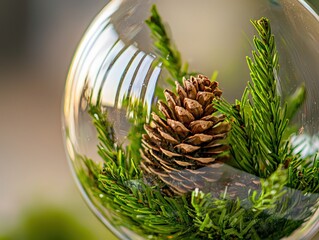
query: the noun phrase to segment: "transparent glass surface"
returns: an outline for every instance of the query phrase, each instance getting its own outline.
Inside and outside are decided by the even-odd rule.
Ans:
[[[71,169],[81,192],[89,206],[99,219],[121,239],[162,239],[155,223],[127,220],[131,215],[121,214],[131,207],[132,211],[137,207],[126,205],[126,210],[115,206],[120,198],[114,199],[115,205],[109,202],[111,193],[104,188],[98,176],[103,176],[103,165],[105,161],[99,152],[98,147],[101,143],[96,126],[89,111],[93,105],[100,108],[114,132],[114,146],[122,146],[124,152],[131,143],[129,136],[132,125],[128,108],[123,99],[134,99],[143,103],[149,116],[158,103],[157,89],[171,88],[167,82],[168,72],[158,60],[158,51],[156,51],[149,27],[144,22],[149,18],[151,6],[156,4],[171,38],[184,60],[188,62],[190,70],[210,77],[218,70],[217,80],[223,92],[223,97],[232,103],[241,98],[250,76],[245,57],[250,56],[253,48],[252,38],[257,33],[249,20],[265,17],[270,19],[278,50],[280,69],[278,81],[278,91],[283,99],[289,98],[303,83],[306,90],[306,99],[290,123],[296,128],[289,141],[294,151],[305,158],[314,155],[319,150],[319,105],[318,100],[319,80],[319,18],[312,2],[300,0],[250,0],[228,1],[223,0],[177,1],[113,0],[99,13],[82,38],[70,68],[65,89],[63,117],[66,149]],[[278,214],[275,228],[266,229],[269,235],[280,232],[290,232],[278,238],[297,239],[312,239],[319,227],[317,209],[317,193],[304,194],[303,191],[286,186],[284,199],[276,201],[277,206],[288,204],[292,205]],[[253,191],[261,192],[261,186],[253,188],[251,183],[260,182],[261,177],[231,166],[226,163],[215,171],[204,173],[218,176],[216,181],[208,181],[204,187],[191,189],[184,199],[191,207],[191,194],[210,193],[213,198],[226,197],[233,202],[251,195]],[[142,184],[151,185],[141,174],[140,179],[134,178],[122,184],[130,189],[134,188],[144,195]],[[254,211],[251,204],[241,200],[242,211]],[[146,209],[149,204],[144,196],[141,218],[148,214]],[[96,179],[87,162],[88,158],[96,167]],[[179,239],[175,228],[166,238]],[[236,239],[235,234],[230,238],[225,237],[227,232],[225,226],[224,239]],[[291,224],[293,230],[287,230],[285,224]],[[187,176],[196,183],[197,176]],[[238,227],[237,229],[241,235],[245,230]],[[195,239],[207,239],[199,234]],[[134,191],[129,192],[123,193],[134,196]],[[188,223],[188,229],[192,229],[192,223]],[[237,220],[229,225],[236,225]],[[268,239],[266,233],[262,238]],[[234,190],[235,194],[227,195]],[[266,210],[260,214],[268,214]],[[113,184],[119,184],[115,179]],[[102,147],[102,151],[109,151]],[[187,239],[184,234],[182,239]],[[190,217],[191,221],[197,221]],[[206,171],[204,166],[202,172]]]

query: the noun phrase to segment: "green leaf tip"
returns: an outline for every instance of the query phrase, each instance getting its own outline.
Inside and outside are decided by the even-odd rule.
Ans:
[[[306,90],[305,84],[302,84],[302,85],[298,87],[294,93],[290,96],[288,97],[287,102],[287,117],[288,119],[292,119],[305,101],[307,93]]]
[[[263,37],[270,36],[271,32],[271,28],[270,21],[269,19],[265,17],[262,17],[258,20],[251,20],[251,22],[255,28],[257,30],[259,35]]]

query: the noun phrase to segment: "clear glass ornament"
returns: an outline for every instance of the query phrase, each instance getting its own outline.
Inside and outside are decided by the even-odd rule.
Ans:
[[[226,100],[232,103],[241,98],[250,76],[245,57],[251,55],[253,36],[257,34],[249,20],[265,17],[270,20],[277,47],[280,66],[277,81],[277,92],[281,99],[288,99],[304,84],[307,96],[296,114],[289,123],[292,127],[289,137],[289,148],[302,159],[312,159],[307,166],[315,172],[319,145],[318,125],[319,113],[318,99],[319,53],[319,18],[314,3],[302,0],[252,0],[230,1],[211,0],[193,1],[188,0],[178,1],[112,0],[97,16],[81,40],[70,68],[65,90],[63,117],[66,149],[72,171],[81,192],[89,206],[99,219],[121,239],[216,239],[240,239],[248,236],[252,239],[311,239],[318,230],[318,190],[307,194],[300,189],[311,184],[304,177],[307,173],[296,167],[301,183],[299,190],[287,185],[279,190],[284,194],[276,196],[280,181],[263,178],[225,163],[217,171],[223,176],[217,181],[208,181],[199,187],[195,187],[182,196],[167,195],[161,188],[163,184],[157,185],[145,179],[140,171],[139,159],[133,161],[136,165],[124,170],[119,168],[110,175],[109,169],[113,166],[105,164],[106,159],[113,159],[115,165],[126,166],[123,162],[141,156],[135,140],[145,130],[131,127],[137,124],[151,121],[150,113],[155,109],[163,89],[173,90],[166,80],[170,75],[161,62],[148,26],[144,21],[150,17],[151,5],[156,4],[174,45],[180,51],[183,61],[188,62],[190,70],[214,78],[218,70],[217,80]],[[271,198],[278,196],[272,207],[263,202],[258,205],[262,190],[261,181],[265,186],[273,183],[273,192],[262,192]],[[292,158],[282,162],[283,173],[290,177]],[[186,177],[196,183],[200,171]],[[134,171],[138,172],[134,178],[120,182]],[[195,208],[209,203],[208,212]],[[218,214],[210,210],[224,206],[225,210]],[[143,106],[142,113],[135,115],[140,102]],[[262,217],[266,218],[262,230],[259,222]],[[176,222],[175,226],[169,223],[173,218]],[[251,187],[256,181],[258,188]],[[207,174],[203,166],[202,173]]]

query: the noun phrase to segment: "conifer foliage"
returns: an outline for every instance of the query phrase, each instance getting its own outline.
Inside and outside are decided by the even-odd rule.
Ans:
[[[303,224],[315,212],[317,199],[318,187],[318,158],[315,156],[304,159],[298,154],[294,154],[290,142],[289,120],[303,102],[305,94],[297,94],[293,100],[285,101],[278,92],[279,68],[275,39],[271,31],[270,21],[264,17],[252,23],[258,33],[253,40],[255,49],[247,60],[251,75],[251,79],[240,101],[233,104],[221,97],[221,92],[216,81],[211,81],[203,75],[193,75],[182,67],[181,53],[171,43],[157,9],[154,5],[151,10],[151,16],[146,22],[151,31],[159,58],[172,77],[167,79],[172,88],[165,90],[163,96],[167,99],[159,102],[158,111],[152,113],[151,119],[147,119],[147,107],[137,99],[126,99],[123,105],[127,108],[131,129],[128,135],[129,144],[125,146],[117,143],[112,123],[108,121],[107,112],[100,103],[91,105],[89,113],[97,132],[99,143],[97,150],[103,162],[99,164],[85,156],[77,156],[85,164],[87,171],[77,171],[85,190],[89,192],[93,201],[98,204],[100,212],[116,227],[124,227],[147,239],[280,239],[289,235]],[[218,185],[220,192],[206,191],[204,185]],[[237,172],[249,180],[246,184],[236,180]],[[172,85],[176,81],[177,89],[175,94]],[[238,187],[233,192],[231,183]],[[295,92],[304,92],[304,86]],[[210,173],[207,168],[215,169]]]

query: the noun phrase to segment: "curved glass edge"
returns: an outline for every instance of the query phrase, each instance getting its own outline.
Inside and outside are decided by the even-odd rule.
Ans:
[[[73,79],[76,78],[76,73],[77,69],[81,63],[81,58],[83,57],[80,53],[84,52],[87,45],[91,40],[94,36],[98,28],[103,27],[113,13],[115,13],[119,8],[123,1],[124,0],[111,0],[101,11],[95,19],[90,25],[87,30],[84,36],[78,46],[73,59],[68,73],[65,87],[64,100],[62,104],[63,113],[62,120],[62,127],[64,144],[67,155],[68,164],[77,187],[79,190],[81,195],[89,208],[108,229],[111,230],[114,235],[121,239],[130,239],[125,234],[114,227],[105,217],[101,215],[101,209],[95,205],[92,200],[87,191],[80,180],[79,176],[79,172],[77,172],[75,164],[75,154],[76,150],[70,140],[70,128],[74,128],[74,125],[69,125],[71,121],[68,120],[73,113],[69,112],[75,110],[71,107],[75,98],[72,93],[74,89],[73,83]]]
[[[307,0],[298,0],[311,14],[315,17],[318,22],[319,20],[319,14],[318,16],[319,10],[319,6],[318,8],[312,5],[311,1]]]

